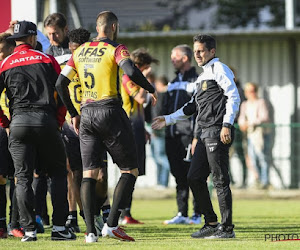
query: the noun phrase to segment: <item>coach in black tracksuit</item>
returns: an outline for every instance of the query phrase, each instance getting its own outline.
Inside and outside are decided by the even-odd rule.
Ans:
[[[190,166],[190,162],[184,160],[187,154],[187,149],[193,138],[194,118],[190,118],[179,122],[166,128],[166,152],[170,165],[170,170],[175,179],[177,185],[176,188],[176,196],[178,209],[178,213],[177,217],[180,216],[177,220],[174,216],[173,220],[165,221],[165,224],[189,224],[188,215],[188,208],[189,188],[187,180],[187,174]],[[198,75],[195,68],[191,66],[192,55],[192,51],[190,47],[186,45],[179,45],[172,49],[171,59],[177,75],[168,86],[168,90],[165,96],[162,112],[162,114],[167,115],[173,113],[191,99],[193,92],[188,92],[186,87],[188,83],[193,82],[197,79]],[[199,204],[194,201],[194,214],[201,216]]]
[[[204,215],[205,219],[205,225],[198,231],[191,235],[195,238],[234,238],[235,234],[233,230],[232,217],[232,199],[230,187],[230,180],[228,172],[229,162],[229,148],[232,142],[233,123],[240,104],[240,98],[234,80],[234,75],[230,69],[217,58],[215,58],[216,48],[216,42],[211,36],[205,35],[199,35],[194,37],[194,54],[196,62],[203,68],[203,72],[198,78],[196,82],[197,86],[197,90],[190,102],[185,104],[182,108],[170,115],[162,117],[155,118],[151,128],[159,129],[166,125],[174,124],[179,120],[186,119],[197,111],[198,111],[196,122],[198,126],[201,130],[200,137],[196,146],[188,176],[189,183],[195,198],[199,200],[201,211]],[[213,182],[216,189],[217,193],[222,220],[221,224],[218,223],[217,217],[213,209],[207,185],[207,179],[210,173],[212,173]]]
[[[75,239],[75,235],[68,232],[64,226],[68,211],[67,195],[66,168],[66,158],[63,144],[58,127],[62,125],[66,113],[66,109],[59,100],[55,98],[55,83],[61,68],[53,57],[32,49],[36,46],[36,25],[30,22],[22,21],[14,25],[14,35],[8,38],[16,40],[17,47],[15,49],[13,54],[5,59],[1,64],[0,69],[0,94],[5,87],[9,102],[9,106],[11,118],[10,123],[7,119],[7,117],[0,112],[0,123],[4,127],[10,129],[9,142],[9,149],[14,163],[16,182],[16,192],[20,215],[20,222],[25,231],[25,235],[21,241],[36,241],[36,225],[34,207],[34,200],[33,191],[31,186],[33,178],[33,171],[36,166],[36,162],[43,163],[41,164],[52,179],[51,194],[53,209],[53,227],[51,236],[52,240],[66,240]]]

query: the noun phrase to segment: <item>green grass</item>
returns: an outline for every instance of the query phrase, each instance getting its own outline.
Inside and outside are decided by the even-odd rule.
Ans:
[[[224,240],[214,240],[194,239],[190,237],[191,232],[198,230],[199,226],[189,225],[162,225],[163,220],[171,218],[176,212],[175,198],[171,200],[134,200],[133,205],[133,216],[146,223],[142,225],[132,225],[126,227],[126,232],[135,238],[136,242],[122,242],[111,239],[99,239],[98,243],[92,244],[84,244],[84,233],[77,234],[77,240],[70,242],[54,242],[50,240],[50,229],[46,229],[45,234],[38,234],[38,242],[21,243],[19,239],[11,237],[0,240],[0,249],[105,249],[155,249],[257,249],[300,249],[300,241],[271,242],[264,239],[265,234],[288,234],[295,233],[300,235],[300,227],[299,223],[300,213],[300,200],[235,200],[233,206],[233,218],[235,226],[236,239]],[[214,199],[214,206],[219,217],[218,206]],[[82,230],[86,230],[82,220],[80,220],[80,226]]]

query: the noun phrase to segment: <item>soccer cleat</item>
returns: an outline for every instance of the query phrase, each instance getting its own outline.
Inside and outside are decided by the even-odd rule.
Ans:
[[[173,224],[189,224],[189,218],[184,216],[183,217],[181,212],[180,211],[177,215],[170,220],[166,220],[162,223],[166,225]]]
[[[67,228],[64,229],[66,230],[60,231],[57,230],[53,227],[51,234],[51,240],[76,240],[76,235]]]
[[[36,225],[37,233],[44,233],[44,228],[42,220],[40,216],[38,215],[36,215]]]
[[[189,224],[200,224],[201,222],[201,215],[197,214],[193,214],[193,215],[189,220]]]
[[[101,215],[97,216],[94,216],[94,222],[97,234],[97,236],[101,236],[103,227],[104,225],[104,223]]]
[[[110,227],[105,223],[103,228],[102,231],[102,237],[108,237],[121,240],[124,241],[135,241],[134,238],[131,237],[125,233],[124,229],[118,226],[114,227]]]
[[[11,230],[10,229],[9,234],[10,236],[19,237],[19,238],[24,237],[25,234],[24,234],[23,230],[19,228],[16,228]]]
[[[144,223],[137,220],[130,216],[129,218],[129,216],[125,216],[122,220],[121,223],[122,225],[131,224],[144,224]]]
[[[21,242],[26,242],[37,241],[37,237],[36,236],[32,236],[24,235],[24,236],[21,240]]]
[[[76,233],[80,233],[80,229],[78,225],[77,218],[72,216],[73,215],[69,215],[66,222],[65,227],[69,229],[71,232]]]
[[[235,232],[233,230],[233,226],[228,227],[226,228],[222,225],[220,225],[217,230],[213,235],[205,237],[205,239],[222,239],[231,238],[235,238]]]
[[[212,235],[218,230],[219,224],[215,225],[217,226],[212,226],[208,224],[205,224],[201,229],[191,235],[191,237],[196,238],[204,238],[208,237]]]
[[[8,237],[7,230],[6,228],[0,228],[0,239],[3,238],[1,239],[6,238]]]
[[[98,237],[94,235],[96,234],[93,233],[89,233],[89,234],[85,236],[85,242],[88,243],[93,243],[98,241]]]

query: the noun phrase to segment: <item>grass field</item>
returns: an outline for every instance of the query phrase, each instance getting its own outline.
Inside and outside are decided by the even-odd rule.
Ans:
[[[136,242],[121,242],[116,240],[99,238],[98,243],[90,244],[84,244],[84,233],[77,234],[77,241],[55,242],[50,240],[50,229],[46,229],[45,234],[38,234],[38,242],[20,243],[20,239],[11,237],[0,240],[0,249],[106,249],[155,249],[257,249],[300,249],[300,240],[292,241],[271,242],[270,240],[265,241],[265,234],[297,234],[300,236],[300,200],[242,200],[244,199],[235,200],[233,206],[233,218],[235,226],[236,239],[226,240],[214,240],[194,239],[190,237],[191,233],[197,230],[200,226],[188,225],[182,225],[166,226],[162,224],[163,220],[171,218],[176,212],[175,198],[166,200],[134,200],[133,205],[133,216],[146,223],[142,225],[132,225],[126,227],[126,232],[135,238]],[[80,220],[80,226],[82,230],[86,230],[82,220]],[[214,206],[218,212],[217,200],[214,200]]]

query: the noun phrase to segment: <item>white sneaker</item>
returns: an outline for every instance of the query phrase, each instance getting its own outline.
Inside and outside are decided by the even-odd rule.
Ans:
[[[170,220],[166,220],[162,223],[166,225],[171,224],[189,224],[189,218],[187,217],[182,216],[182,214],[180,211],[177,215]]]
[[[121,240],[124,241],[135,241],[132,237],[128,236],[125,232],[124,229],[118,226],[114,227],[109,227],[106,222],[102,230],[102,237],[108,237]]]
[[[193,214],[193,216],[189,218],[189,224],[201,224],[201,215],[195,214]]]
[[[96,234],[93,233],[89,233],[89,234],[85,236],[85,242],[88,243],[93,243],[98,241],[98,237],[94,235]]]

